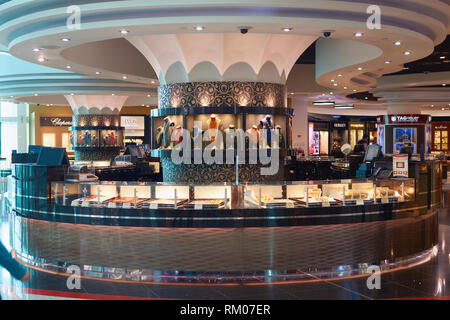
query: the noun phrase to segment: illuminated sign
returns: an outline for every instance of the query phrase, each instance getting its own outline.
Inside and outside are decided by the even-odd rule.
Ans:
[[[72,117],[41,117],[40,120],[40,126],[55,127],[68,127],[72,126]]]
[[[408,155],[406,154],[396,154],[398,155],[393,155],[393,177],[408,177]]]

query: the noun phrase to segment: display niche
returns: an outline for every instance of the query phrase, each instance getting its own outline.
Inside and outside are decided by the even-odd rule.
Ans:
[[[264,83],[221,82],[170,84],[159,87],[159,108],[152,111],[152,155],[161,158],[164,182],[187,183],[236,182],[237,173],[239,182],[284,181],[284,158],[292,153],[291,147],[293,110],[286,107],[283,85]],[[265,148],[269,157],[273,148],[278,149],[279,156],[276,160],[279,164],[277,173],[268,175],[261,174],[261,168],[270,165],[263,165],[258,156],[257,163],[250,163],[249,158],[250,150]],[[172,151],[185,140],[190,138],[192,162],[176,164],[172,161]],[[223,153],[223,163],[195,163],[193,159],[195,150],[213,149],[212,154]],[[235,163],[238,146],[245,150],[245,159],[240,158],[238,168]],[[226,153],[234,152],[233,164],[226,164]],[[274,134],[272,130],[276,130],[278,137]]]
[[[69,128],[71,135],[71,149],[75,151],[75,161],[99,161],[110,160],[111,158],[120,154],[120,150],[124,147],[124,127],[120,127],[120,115],[75,115],[73,118],[73,126]]]

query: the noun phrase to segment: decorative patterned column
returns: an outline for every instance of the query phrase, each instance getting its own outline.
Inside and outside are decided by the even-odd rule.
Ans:
[[[120,154],[120,150],[124,147],[124,128],[120,126],[120,110],[128,97],[124,96],[86,95],[67,95],[66,97],[74,112],[72,127],[68,128],[72,132],[71,143],[71,147],[75,152],[75,161],[106,161]]]
[[[163,165],[163,178],[165,182],[193,183],[236,182],[236,164],[209,164],[203,163],[175,164],[172,160],[173,145],[169,145],[166,138],[162,143],[161,133],[166,131],[166,136],[174,130],[186,129],[190,134],[189,139],[194,139],[196,130],[195,125],[201,123],[202,131],[207,131],[212,118],[219,119],[219,129],[225,137],[226,131],[240,129],[251,135],[258,135],[258,131],[270,127],[280,132],[278,170],[274,175],[261,175],[261,168],[267,166],[262,164],[259,158],[256,164],[251,164],[247,159],[239,159],[238,175],[239,182],[254,181],[284,181],[284,159],[291,151],[293,110],[287,107],[286,80],[291,69],[300,55],[317,38],[312,36],[277,34],[202,33],[191,34],[135,36],[127,38],[150,62],[158,76],[161,84],[159,88],[159,108],[152,111],[154,139],[153,144],[153,155],[161,158]],[[218,146],[215,152],[226,152],[223,146]]]

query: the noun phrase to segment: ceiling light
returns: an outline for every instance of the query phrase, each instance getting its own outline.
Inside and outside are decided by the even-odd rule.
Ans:
[[[69,94],[72,96],[75,94],[73,93]]]
[[[410,55],[413,53],[410,51],[406,51],[405,50],[404,55]]]
[[[150,93],[149,95],[148,93],[147,97],[151,97]]]
[[[155,81],[153,80],[150,82],[153,84],[155,84]]]
[[[123,34],[127,34],[130,32],[127,30],[120,30],[120,33]]]
[[[126,78],[127,80],[127,76],[126,76],[121,77],[125,80]]]
[[[338,77],[342,77],[342,74],[338,74]]]
[[[32,51],[37,52],[41,51],[40,50],[39,48],[33,48]]]
[[[98,72],[94,72],[98,75],[101,73],[97,71]]]
[[[331,95],[333,95],[333,92],[328,93]]]
[[[114,92],[112,95],[113,96],[115,96]]]
[[[356,92],[358,90],[354,89],[353,88],[353,92]]]
[[[72,67],[69,65],[66,66],[67,69],[71,69]]]
[[[445,56],[441,56],[440,59],[445,59],[446,57]]]
[[[434,107],[434,105],[431,105],[431,107]]]
[[[196,25],[195,30],[200,31],[204,30],[204,27],[202,26],[197,26]]]
[[[345,104],[341,105],[335,105],[334,108],[337,109],[353,109],[354,107],[354,105],[352,104]]]
[[[292,31],[292,28],[283,28],[282,30],[285,32],[289,32]]]
[[[358,37],[362,37],[364,34],[362,32],[358,32],[353,34],[355,35],[353,36]]]
[[[446,108],[442,108],[442,111],[446,110],[444,109]]]
[[[40,62],[44,62],[47,60],[43,57],[39,57],[37,60]]]
[[[294,92],[289,93],[292,95],[294,95]]]
[[[335,83],[332,85],[336,86],[339,84]]]
[[[368,97],[365,97],[365,100],[368,100]]]
[[[361,71],[363,68],[362,67],[358,67],[357,70]]]
[[[336,80],[332,79],[331,78],[331,82],[334,82]]]
[[[446,85],[447,84],[443,84],[441,85],[445,87]]]
[[[38,94],[34,94],[34,96],[38,96]]]
[[[346,90],[348,88],[344,86],[344,90]]]
[[[68,38],[61,38],[60,40],[64,42],[68,42],[72,40]]]
[[[388,60],[387,61],[386,59],[385,64],[390,64],[392,62]]]
[[[395,40],[394,45],[399,46],[402,44],[402,41],[396,41]]]
[[[334,101],[328,100],[316,100],[318,101],[313,101],[312,104],[314,105],[321,106],[334,105]]]

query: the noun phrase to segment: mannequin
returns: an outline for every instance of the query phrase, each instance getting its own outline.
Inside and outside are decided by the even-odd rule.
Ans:
[[[79,137],[78,135],[77,146],[82,146],[83,142],[83,137],[80,133]]]
[[[213,114],[209,117],[211,118],[207,120],[208,130],[212,130],[210,132],[210,140],[213,144],[214,143],[216,139],[217,133],[221,126],[221,120],[214,114]]]
[[[167,118],[164,118],[163,135],[163,147],[166,148],[170,147],[171,143],[171,138],[174,126],[175,126],[175,124],[169,117],[165,117]]]
[[[110,145],[113,146],[115,145],[115,137],[114,132],[110,132],[109,137],[110,141]]]
[[[228,128],[225,131],[225,144],[229,143],[228,142],[228,141],[232,141],[232,144],[226,146],[227,149],[233,149],[237,148],[237,139],[235,135],[235,126],[232,124],[230,124]]]
[[[163,130],[162,126],[159,126],[156,130],[155,145],[155,149],[159,149],[161,147],[163,135]]]
[[[174,144],[176,145],[182,142],[183,138],[183,130],[181,126],[179,126],[181,125],[177,126],[173,133]]]
[[[283,134],[281,130],[281,126],[280,125],[276,125],[275,129],[278,131],[279,139],[278,148],[280,148],[284,149],[285,147],[285,139]]]
[[[198,148],[197,145],[198,141],[200,141],[200,149],[202,145],[202,137],[200,129],[196,126],[193,127],[192,142],[193,148]]]
[[[260,137],[260,133],[257,126],[255,125],[253,125],[249,130],[248,128],[247,132],[249,136],[249,141],[253,143],[256,147],[258,145]]]
[[[287,147],[291,148],[292,144],[292,117],[289,117],[289,146]]]
[[[267,115],[261,120],[260,121],[261,129],[265,129],[266,131],[266,137],[267,147],[269,147],[270,148],[272,144],[271,133],[271,129],[273,128],[271,119],[271,115]]]

